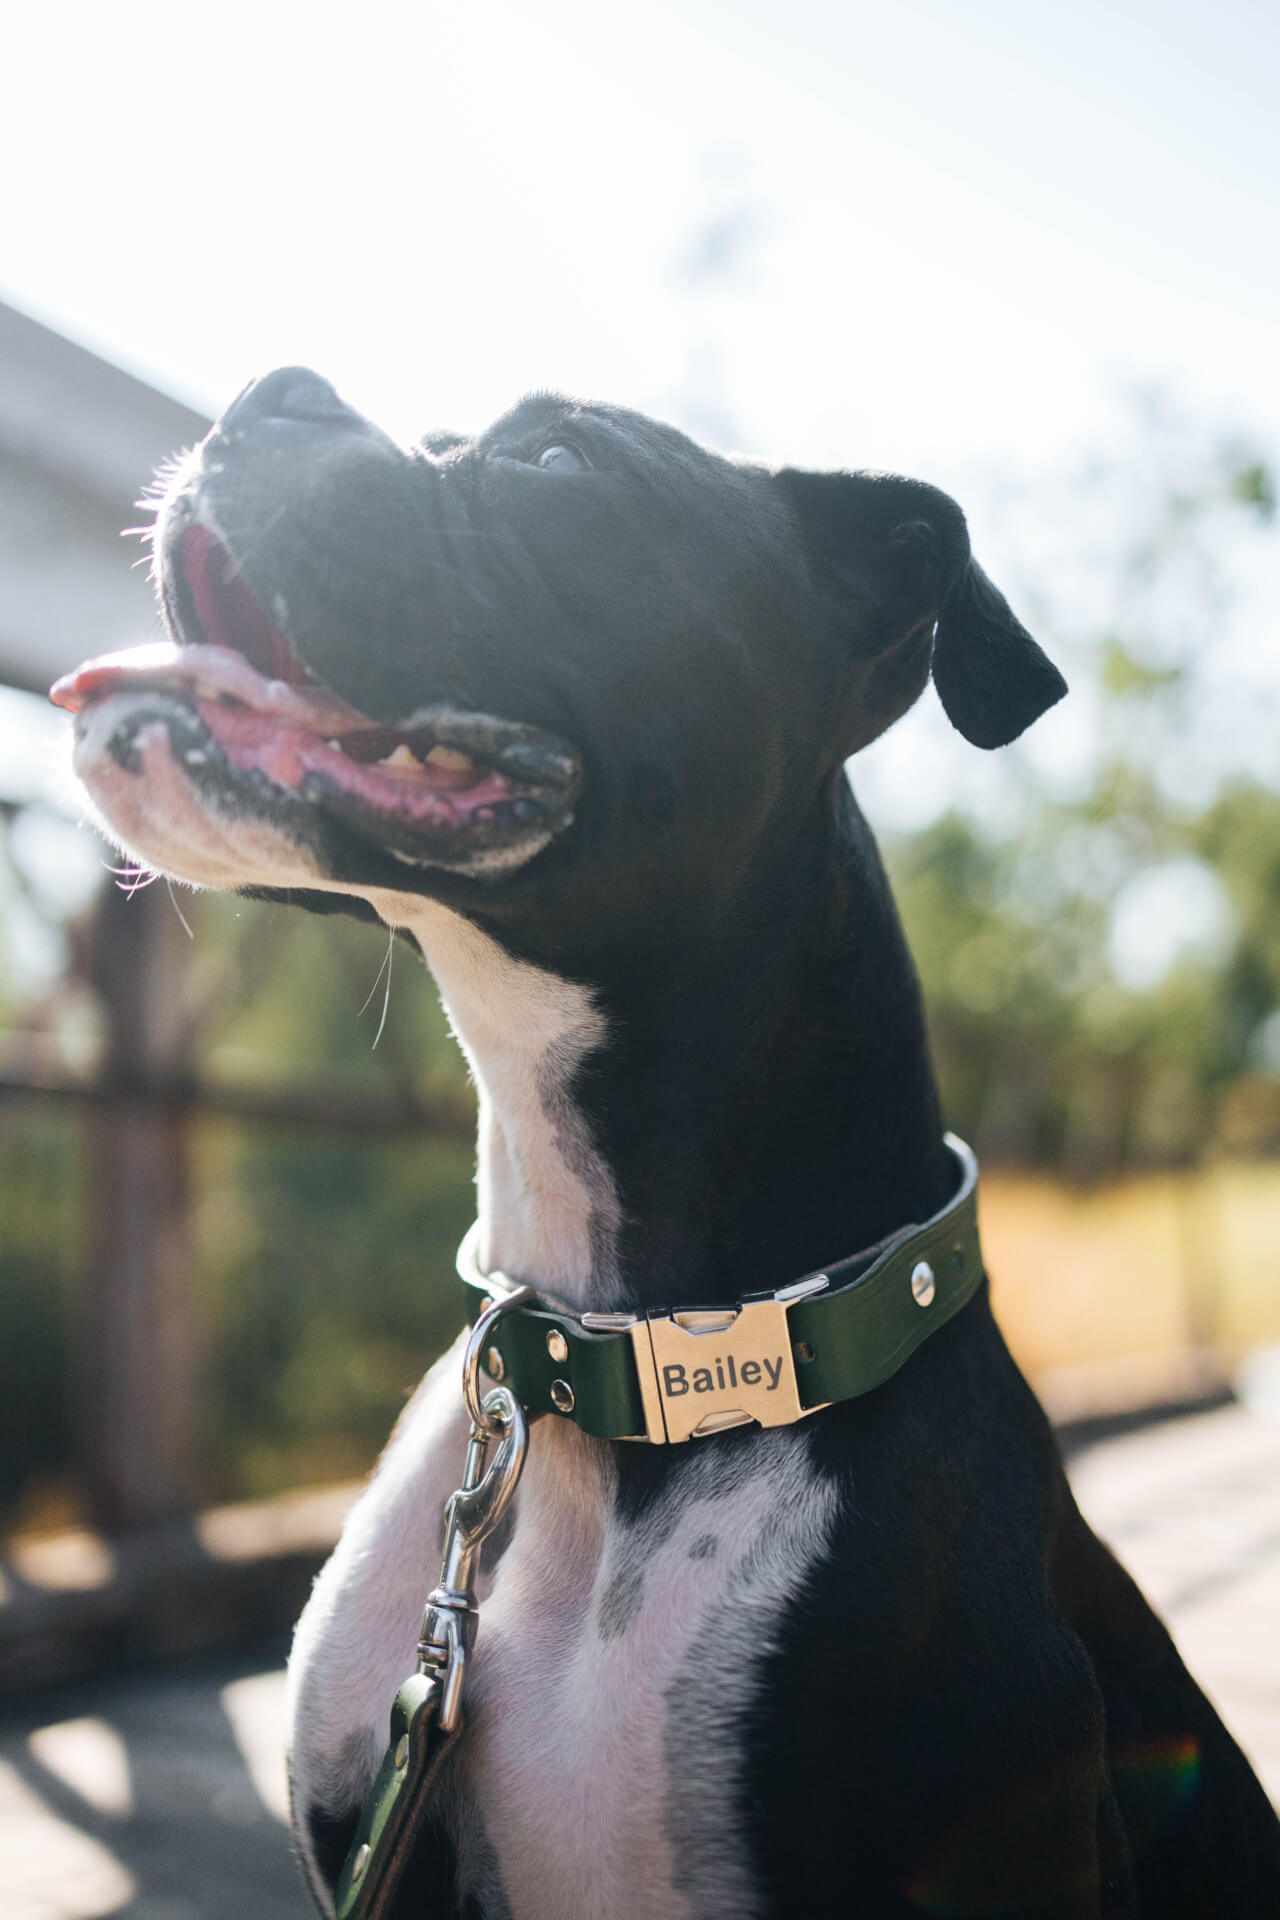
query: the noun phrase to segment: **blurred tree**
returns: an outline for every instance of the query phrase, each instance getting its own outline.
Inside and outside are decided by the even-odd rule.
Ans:
[[[197,1230],[206,1322],[205,1455],[213,1487],[226,1494],[256,1494],[288,1483],[362,1472],[421,1374],[462,1323],[462,1303],[453,1271],[454,1249],[473,1212],[473,1101],[432,982],[414,949],[354,920],[213,898],[201,900],[198,925],[210,1008],[201,1048],[204,1077],[212,1084],[324,1088],[326,1096],[380,1094],[390,1115],[402,1110],[408,1130],[371,1137],[324,1130],[209,1123],[202,1132]],[[408,1123],[424,1112],[434,1123],[425,1130]]]
[[[1007,756],[1005,807],[982,815],[952,811],[922,830],[890,841],[890,863],[925,987],[949,1113],[990,1157],[1093,1173],[1139,1164],[1188,1162],[1216,1144],[1254,1152],[1280,1149],[1280,795],[1259,775],[1237,770],[1257,755],[1258,718],[1275,709],[1280,677],[1276,657],[1233,662],[1235,600],[1228,579],[1230,556],[1275,568],[1275,485],[1267,463],[1234,442],[1200,444],[1171,481],[1160,459],[1180,437],[1163,413],[1146,411],[1158,490],[1122,515],[1088,588],[1092,631],[1042,606],[1039,624],[1055,657],[1067,656],[1073,699],[1091,714],[1086,746],[1066,778],[1037,759],[1032,744]],[[1096,469],[1080,490],[1109,526],[1116,491]]]

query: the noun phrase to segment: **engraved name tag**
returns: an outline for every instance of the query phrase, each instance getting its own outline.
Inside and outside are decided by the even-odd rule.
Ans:
[[[763,1427],[793,1423],[802,1416],[784,1304],[776,1300],[749,1303],[733,1311],[688,1311],[639,1323],[631,1330],[650,1438],[678,1442],[756,1420]]]

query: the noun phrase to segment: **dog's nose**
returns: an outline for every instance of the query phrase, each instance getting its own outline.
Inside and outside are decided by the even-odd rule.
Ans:
[[[283,366],[250,383],[228,408],[220,423],[222,432],[239,430],[270,419],[311,424],[335,425],[359,423],[359,417],[340,397],[327,381],[307,368]]]

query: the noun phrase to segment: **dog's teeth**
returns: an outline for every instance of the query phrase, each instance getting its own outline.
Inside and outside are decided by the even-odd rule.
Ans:
[[[396,768],[417,768],[420,763],[407,744],[401,741],[391,753],[379,760],[376,764],[381,767]]]
[[[470,756],[463,752],[443,744],[435,744],[425,757],[425,763],[447,771],[468,772],[472,770],[474,764]]]
[[[325,744],[331,750],[340,753],[344,751],[340,740],[336,739],[330,739]]]
[[[208,756],[205,751],[198,749],[191,749],[186,752],[183,757],[185,764],[189,766],[200,766],[207,762]]]

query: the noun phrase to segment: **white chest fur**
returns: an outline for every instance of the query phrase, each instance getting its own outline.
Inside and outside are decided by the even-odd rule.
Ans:
[[[757,1909],[742,1802],[743,1717],[754,1697],[761,1664],[778,1642],[789,1603],[824,1545],[836,1502],[813,1473],[803,1430],[771,1432],[735,1448],[689,1446],[662,1498],[636,1523],[619,1518],[597,1449],[570,1429],[546,1422],[536,1431],[526,1505],[483,1612],[483,1660],[477,1662],[467,1769],[513,1920],[678,1920],[747,1920]],[[484,1901],[483,1866],[475,1890]]]
[[[777,1644],[791,1603],[823,1550],[836,1507],[833,1492],[814,1476],[804,1429],[776,1430],[730,1449],[690,1443],[663,1498],[635,1523],[616,1512],[611,1452],[550,1418],[535,1425],[511,1541],[482,1602],[480,1634],[468,1674],[467,1719],[451,1807],[461,1886],[488,1920],[746,1920],[757,1910],[741,1807],[743,1717],[753,1700],[762,1661]],[[421,1603],[438,1570],[438,1508],[457,1477],[464,1443],[454,1350],[427,1376],[302,1616],[291,1664],[292,1770],[296,1807],[346,1808],[359,1796],[378,1762],[394,1688],[411,1669]]]

